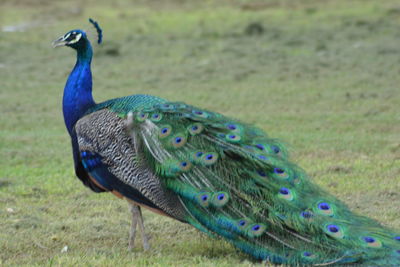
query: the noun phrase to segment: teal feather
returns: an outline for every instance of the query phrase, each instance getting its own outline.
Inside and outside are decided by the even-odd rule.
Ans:
[[[398,245],[393,238],[394,232],[380,226],[375,221],[353,214],[345,205],[310,182],[304,171],[289,161],[286,148],[276,140],[270,138],[259,129],[212,112],[171,102],[153,106],[155,112],[162,114],[162,121],[158,122],[147,119],[143,122],[136,120],[132,132],[143,144],[143,156],[155,170],[166,170],[157,173],[168,173],[171,159],[178,160],[189,159],[192,165],[186,173],[178,173],[172,178],[162,177],[167,187],[179,195],[191,217],[208,230],[222,236],[240,249],[256,258],[278,263],[295,264],[331,264],[370,261],[391,256]],[[218,192],[224,192],[230,199],[219,207],[212,205],[212,199]],[[166,124],[171,128],[170,139],[165,139],[158,133]],[[184,138],[184,142],[179,147],[171,146],[170,141],[178,137]],[[154,156],[154,146],[161,154],[169,156],[156,160]],[[366,242],[365,237],[374,238],[373,242]],[[133,109],[128,112],[139,114],[137,110]],[[245,222],[244,226],[240,226],[238,222]],[[207,200],[201,202],[201,196]]]

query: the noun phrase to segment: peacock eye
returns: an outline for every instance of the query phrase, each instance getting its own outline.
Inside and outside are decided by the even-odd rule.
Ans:
[[[64,38],[67,43],[70,44],[76,43],[81,39],[82,35],[81,33],[73,32],[66,34]]]
[[[69,33],[65,38],[66,41],[70,41],[74,39],[75,37],[75,33]]]

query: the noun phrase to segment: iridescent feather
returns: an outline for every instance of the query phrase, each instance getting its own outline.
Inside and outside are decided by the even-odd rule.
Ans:
[[[399,244],[393,231],[384,228],[366,217],[355,215],[341,202],[311,183],[304,171],[289,161],[287,151],[284,146],[276,140],[268,137],[262,130],[219,114],[186,105],[171,102],[153,106],[153,112],[163,115],[160,121],[152,121],[152,128],[141,120],[133,121],[132,136],[141,136],[136,139],[143,143],[143,156],[153,169],[157,170],[166,187],[178,195],[189,213],[193,225],[198,228],[205,228],[214,233],[222,236],[243,251],[260,260],[268,260],[275,263],[328,265],[367,262],[384,265],[396,261]],[[192,167],[183,173],[175,170],[169,163],[171,159],[178,161],[190,161]],[[163,159],[154,158],[154,146],[161,154],[170,155]],[[129,111],[133,114],[142,114],[134,109]],[[173,144],[180,138],[179,147]],[[170,138],[165,138],[163,132],[167,133]],[[222,201],[215,203],[220,197]]]

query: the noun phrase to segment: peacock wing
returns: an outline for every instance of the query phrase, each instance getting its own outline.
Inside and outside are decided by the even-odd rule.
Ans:
[[[82,163],[86,171],[93,180],[104,189],[126,198],[155,211],[182,221],[185,215],[185,210],[181,205],[177,196],[162,186],[161,182],[145,162],[139,161],[135,146],[132,140],[126,131],[125,121],[119,115],[106,107],[88,114],[79,120],[75,126],[75,130],[77,137],[79,148],[79,159]]]
[[[222,115],[181,103],[167,102],[158,104],[142,109],[133,110],[127,115],[128,127],[138,151],[141,155],[138,160],[149,167],[159,178],[165,188],[175,193],[187,211],[186,221],[203,231],[210,231],[225,238],[243,251],[258,259],[279,263],[294,264],[319,264],[324,265],[355,262],[362,260],[395,255],[398,244],[394,233],[383,228],[374,221],[352,214],[345,205],[310,182],[303,170],[289,161],[287,152],[281,143],[268,137],[262,130]]]

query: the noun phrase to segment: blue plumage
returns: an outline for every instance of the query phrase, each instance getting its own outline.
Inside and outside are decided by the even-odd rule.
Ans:
[[[65,123],[69,133],[71,134],[76,121],[82,117],[89,108],[95,105],[92,95],[92,85],[91,62],[93,51],[90,42],[83,42],[79,41],[70,45],[77,50],[77,61],[66,83],[63,98],[63,111]],[[66,34],[70,36],[66,38],[71,38],[71,36],[77,36],[81,35],[80,40],[86,37],[86,33],[80,30],[74,30]]]

